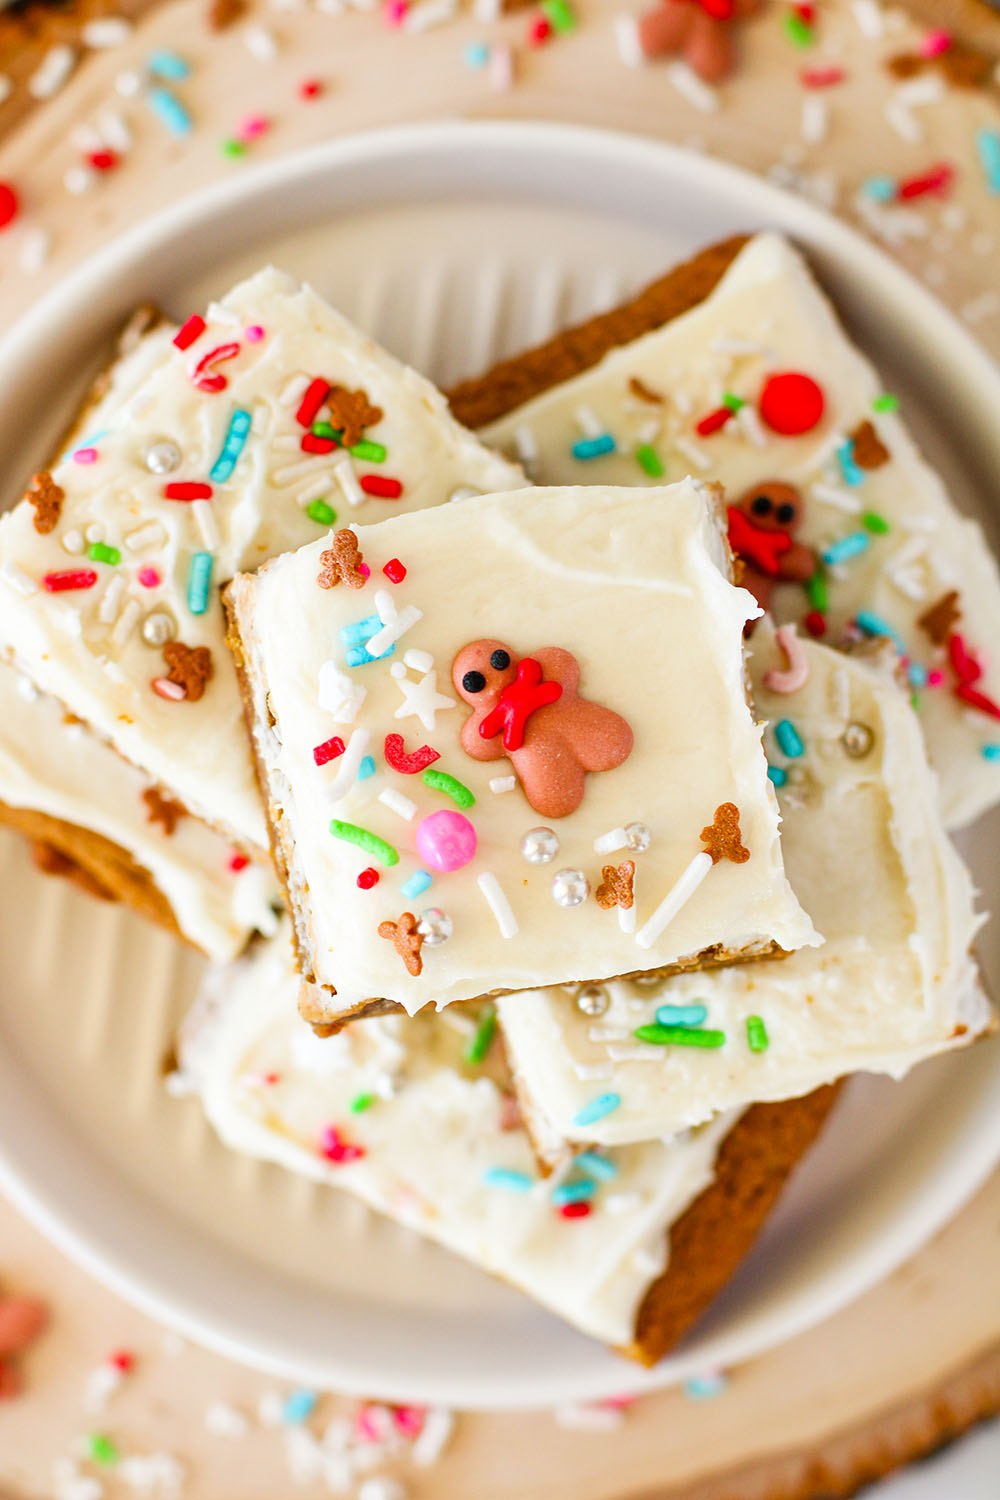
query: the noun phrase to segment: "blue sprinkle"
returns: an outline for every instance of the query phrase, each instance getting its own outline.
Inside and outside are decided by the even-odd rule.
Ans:
[[[857,486],[862,484],[864,480],[864,473],[856,463],[853,454],[854,446],[852,440],[848,439],[836,448],[836,457],[844,482],[851,486]]]
[[[480,69],[487,66],[490,54],[490,49],[486,43],[473,41],[464,48],[463,59],[465,66],[471,69]]]
[[[421,869],[416,871],[401,887],[401,895],[408,900],[420,895],[431,886],[433,878],[429,873]]]
[[[318,1394],[312,1390],[301,1388],[290,1393],[283,1404],[281,1416],[282,1422],[288,1426],[300,1425],[306,1421],[315,1409],[318,1401]]]
[[[356,780],[365,780],[375,774],[376,766],[372,756],[366,754],[360,762],[357,773]]]
[[[362,620],[341,627],[339,632],[341,640],[345,646],[349,646],[365,642],[378,632],[382,627],[383,623],[376,613]]]
[[[392,655],[395,650],[394,642],[384,651],[378,655],[371,654],[364,644],[353,646],[346,652],[345,657],[346,664],[351,667],[355,667],[376,661]]]
[[[775,737],[782,752],[790,759],[799,758],[804,752],[805,746],[795,726],[789,720],[785,719],[778,722],[775,727]]]
[[[1000,131],[984,127],[976,133],[976,145],[981,164],[986,177],[988,190],[992,193],[1000,195]]]
[[[603,434],[596,437],[582,439],[574,443],[571,448],[571,455],[578,460],[590,460],[614,452],[616,446],[614,438],[609,434]]]
[[[483,1175],[483,1180],[486,1185],[502,1188],[509,1191],[518,1192],[527,1192],[533,1187],[533,1180],[525,1173],[512,1169],[500,1167],[490,1167]]]
[[[787,781],[787,773],[784,768],[774,765],[769,764],[767,770],[768,777],[774,786],[779,788],[785,785]]]
[[[913,686],[918,688],[926,686],[927,680],[927,670],[924,665],[918,662],[911,661],[908,665],[907,670],[907,676],[909,683]]]
[[[621,1103],[621,1096],[613,1091],[597,1096],[582,1108],[574,1118],[573,1124],[577,1126],[586,1126],[597,1122],[618,1109]]]
[[[884,618],[872,611],[862,610],[855,615],[855,621],[859,628],[869,636],[886,637],[892,640],[900,655],[905,655],[905,645],[898,631]]]
[[[150,53],[146,60],[147,68],[154,76],[174,81],[181,80],[189,76],[191,70],[190,65],[184,58],[173,52],[164,49],[160,49]]]
[[[864,552],[869,546],[870,538],[866,532],[861,531],[847,535],[822,552],[822,561],[828,565],[832,565],[846,561]]]
[[[188,578],[187,601],[189,611],[194,615],[204,614],[208,607],[211,576],[213,561],[212,554],[207,552],[197,552],[192,555]]]
[[[603,1181],[610,1180],[617,1176],[619,1169],[617,1164],[608,1157],[595,1151],[586,1151],[578,1155],[575,1159],[576,1166],[586,1172],[589,1176]]]
[[[699,1027],[703,1024],[707,1016],[707,1008],[702,1004],[685,1005],[663,1004],[656,1010],[656,1020],[658,1024],[665,1026]]]
[[[895,200],[898,192],[896,181],[892,177],[885,175],[875,175],[865,179],[861,185],[862,193],[876,202],[887,203]]]
[[[568,1204],[585,1201],[592,1198],[597,1190],[597,1185],[591,1178],[582,1178],[560,1184],[551,1190],[551,1200],[557,1208]]]
[[[1000,744],[994,743],[986,743],[981,746],[981,754],[984,759],[993,762],[1000,761]]]
[[[161,87],[153,87],[146,93],[146,101],[150,109],[169,132],[176,136],[188,136],[193,128],[191,117],[178,99],[168,89]]]
[[[251,414],[243,409],[236,409],[232,414],[221,450],[209,474],[210,480],[216,483],[224,483],[230,478],[248,437],[252,423]]]
[[[707,1400],[716,1398],[726,1390],[729,1383],[728,1378],[723,1372],[708,1372],[702,1375],[692,1377],[684,1383],[683,1389],[685,1396],[692,1400]]]

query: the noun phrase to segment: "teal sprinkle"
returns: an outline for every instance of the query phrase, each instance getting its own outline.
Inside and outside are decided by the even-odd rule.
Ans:
[[[463,60],[466,67],[475,70],[481,69],[487,65],[489,60],[489,48],[484,42],[470,42],[463,51]]]
[[[696,1401],[714,1399],[723,1393],[728,1387],[728,1378],[721,1372],[709,1372],[702,1375],[692,1377],[684,1383],[683,1388],[684,1394],[688,1399]]]
[[[898,631],[887,621],[881,616],[870,610],[860,610],[855,617],[855,621],[859,628],[870,636],[890,638],[901,655],[905,655],[905,645]]]
[[[483,1180],[486,1185],[497,1187],[514,1192],[529,1192],[533,1185],[533,1180],[525,1173],[513,1169],[501,1167],[490,1167],[483,1175]]]
[[[322,526],[332,526],[335,522],[337,517],[336,513],[325,501],[317,499],[311,502],[306,508],[306,515],[313,521]]]
[[[243,449],[251,429],[252,418],[250,413],[242,409],[236,409],[232,414],[221,450],[209,473],[210,480],[215,483],[224,483],[230,478]]]
[[[213,558],[210,552],[195,552],[191,559],[187,589],[187,603],[189,611],[194,615],[204,614],[208,607]]]
[[[769,764],[767,770],[767,776],[775,787],[779,788],[784,786],[788,779],[786,770],[778,766]]]
[[[887,175],[874,175],[865,179],[861,186],[862,193],[876,202],[887,203],[895,201],[898,189],[895,179]]]
[[[853,454],[854,446],[852,440],[848,439],[836,449],[836,458],[845,483],[855,487],[862,484],[864,480],[864,473],[856,463]]]
[[[357,773],[356,780],[366,780],[375,774],[376,767],[373,757],[367,754],[360,762]]]
[[[573,1125],[582,1127],[593,1124],[609,1115],[619,1108],[622,1102],[619,1093],[609,1092],[597,1096],[586,1104],[576,1115],[573,1120]]]
[[[614,452],[616,446],[614,438],[609,434],[604,434],[596,437],[579,440],[572,445],[571,452],[573,458],[584,461],[595,459]]]
[[[373,614],[359,621],[353,622],[341,627],[339,633],[342,642],[346,646],[362,643],[369,639],[382,628],[383,623],[378,614]]]
[[[976,148],[986,178],[988,190],[992,193],[1000,195],[1000,130],[984,127],[976,133]]]
[[[911,661],[907,667],[907,676],[909,684],[917,689],[926,686],[927,682],[927,669],[922,663]]]
[[[371,440],[365,439],[354,445],[349,451],[352,456],[363,461],[378,463],[384,462],[387,456],[387,451],[384,445]]]
[[[307,1421],[317,1405],[318,1399],[318,1392],[303,1388],[291,1392],[285,1400],[282,1407],[281,1418],[284,1425],[291,1426],[300,1425]]]
[[[783,754],[790,759],[801,757],[804,752],[805,746],[798,732],[790,720],[784,719],[775,724],[775,738]]]
[[[831,545],[822,552],[822,561],[828,565],[834,565],[848,560],[864,552],[869,547],[870,539],[866,532],[861,531],[849,534]]]
[[[149,72],[157,77],[173,81],[182,80],[189,76],[191,70],[190,65],[184,58],[173,52],[163,49],[158,49],[148,55],[146,62]]]
[[[597,1189],[597,1184],[589,1177],[558,1184],[551,1192],[551,1200],[557,1208],[568,1204],[585,1201],[593,1197]]]
[[[618,1175],[619,1169],[618,1164],[606,1156],[595,1151],[587,1151],[579,1154],[575,1159],[575,1165],[589,1176],[602,1181],[611,1180]]]
[[[988,761],[995,762],[1000,761],[1000,744],[994,743],[986,743],[981,746],[980,752],[983,758]]]
[[[372,654],[363,643],[352,647],[344,654],[347,666],[354,667],[380,660],[393,654],[395,650],[394,642],[384,651],[377,655]]]
[[[658,1024],[665,1026],[701,1026],[707,1018],[707,1007],[702,1004],[683,1005],[669,1004],[663,1004],[656,1010],[656,1020]]]
[[[414,872],[400,888],[400,892],[404,899],[409,900],[421,894],[432,885],[432,876],[427,872],[421,869]]]
[[[474,805],[476,799],[470,789],[449,773],[434,768],[430,768],[424,771],[422,778],[424,784],[433,789],[440,791],[451,798],[459,808],[466,809]]]
[[[153,87],[146,93],[146,101],[149,108],[170,134],[181,137],[191,134],[193,127],[191,118],[184,106],[168,89],[161,87]]]

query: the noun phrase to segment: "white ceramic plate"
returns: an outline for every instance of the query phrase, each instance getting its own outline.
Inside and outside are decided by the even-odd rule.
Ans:
[[[1000,1155],[1000,1048],[994,1043],[921,1069],[904,1084],[859,1080],[768,1227],[762,1243],[685,1349],[646,1377],[501,1286],[340,1195],[222,1151],[192,1102],[168,1101],[160,1085],[160,1062],[200,972],[199,961],[127,913],[102,907],[31,871],[19,842],[0,838],[0,1185],[69,1255],[158,1318],[232,1356],[304,1383],[390,1398],[500,1407],[589,1398],[676,1380],[708,1367],[732,1365],[821,1318],[887,1273],[951,1216]],[[445,384],[623,295],[697,247],[740,229],[778,226],[806,246],[859,341],[878,362],[929,454],[945,469],[959,502],[974,510],[1000,469],[1000,376],[973,342],[927,293],[838,222],[738,171],[667,147],[565,127],[442,124],[334,142],[217,186],[126,235],[68,278],[19,324],[0,351],[0,430],[4,435],[5,502],[44,457],[103,344],[136,302],[153,298],[179,317],[267,259],[309,279],[392,349]],[[988,899],[998,883],[985,857],[976,862]],[[996,822],[975,835],[984,855],[996,848]]]

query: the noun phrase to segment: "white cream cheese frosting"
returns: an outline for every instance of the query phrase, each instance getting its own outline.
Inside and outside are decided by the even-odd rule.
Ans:
[[[714,490],[692,481],[651,491],[609,488],[532,490],[469,499],[446,510],[396,518],[357,534],[370,579],[362,588],[318,586],[326,539],[235,580],[229,595],[253,692],[257,746],[267,779],[306,976],[335,991],[330,1014],[343,1014],[370,996],[395,1000],[409,1012],[493,991],[604,977],[676,964],[715,944],[728,952],[797,947],[819,940],[788,887],[782,864],[776,801],[744,687],[743,630],[755,602],[723,575],[728,559]],[[542,816],[535,782],[498,734],[492,742],[499,759],[475,759],[462,747],[471,711],[452,675],[458,653],[486,638],[518,672],[558,648],[578,663],[581,708],[627,721],[633,746],[622,764],[586,774],[578,806],[562,815]],[[558,779],[578,749],[555,701],[545,728],[528,719],[524,743]],[[701,833],[723,803],[736,807],[746,862],[710,861]],[[603,909],[596,899],[604,867],[635,864],[633,909]],[[430,926],[414,972],[380,926],[424,914]],[[406,624],[391,655],[348,666],[359,631],[397,633]],[[441,821],[469,844],[449,868],[434,864],[427,839]],[[408,755],[421,751],[435,758],[427,770],[397,768],[388,737],[399,734]],[[334,738],[342,754],[319,766],[314,751]],[[394,560],[407,570],[400,583],[387,583],[383,569]]]
[[[233,967],[216,973],[184,1030],[180,1062],[200,1093],[208,1118],[226,1146],[353,1193],[370,1206],[502,1278],[589,1335],[617,1346],[630,1345],[642,1296],[667,1265],[669,1227],[711,1181],[717,1149],[734,1120],[720,1120],[669,1147],[658,1142],[583,1157],[565,1173],[541,1179],[528,1137],[519,1125],[496,1045],[484,1067],[462,1061],[478,1027],[466,1008],[409,1019],[398,1015],[358,1022],[336,1037],[320,1041],[304,1028],[295,1010],[298,986],[287,932]],[[582,1217],[564,1218],[558,1206],[575,1195],[590,1209]]]
[[[932,762],[939,774],[944,815],[949,827],[968,822],[1000,796],[1000,576],[979,527],[956,510],[940,478],[923,458],[871,365],[851,344],[800,255],[780,236],[762,233],[748,243],[706,300],[661,328],[609,353],[598,365],[526,404],[484,430],[484,439],[531,459],[530,474],[541,483],[657,484],[692,473],[724,483],[731,504],[763,481],[784,481],[798,488],[804,507],[793,538],[811,548],[822,563],[819,592],[797,583],[777,583],[770,604],[777,620],[824,622],[831,645],[847,635],[890,633],[906,660]],[[804,374],[819,385],[823,400],[822,418],[799,435],[781,435],[763,420],[761,399],[767,377],[778,372]],[[918,621],[925,612],[953,590],[957,593],[959,649],[952,654],[947,637],[936,643]],[[863,455],[850,438],[867,421],[885,452],[878,467],[859,467]],[[972,657],[964,694],[958,669],[963,647]],[[697,427],[714,413],[724,424],[702,436]],[[969,689],[993,707],[977,707]],[[727,418],[726,402],[743,408]]]
[[[921,1059],[970,1039],[991,1020],[969,947],[978,928],[970,877],[940,825],[934,777],[927,766],[916,716],[885,668],[810,642],[793,641],[792,673],[783,649],[765,621],[751,639],[751,674],[756,709],[768,723],[764,740],[782,811],[782,848],[791,885],[826,939],[821,947],[773,960],[684,975],[651,985],[621,982],[575,990],[550,988],[500,999],[498,1008],[509,1058],[528,1113],[546,1137],[615,1144],[671,1134],[710,1119],[716,1111],[797,1096],[858,1069],[900,1076]],[[645,1040],[661,1025],[678,1026],[715,1044],[705,1047]]]
[[[151,366],[136,386],[129,379],[108,431],[99,426],[54,469],[53,478],[64,497],[54,529],[38,534],[33,506],[22,502],[0,521],[0,647],[42,690],[61,701],[99,736],[195,812],[247,845],[265,846],[266,833],[243,726],[237,680],[225,647],[219,586],[235,573],[324,533],[334,515],[363,524],[389,513],[443,503],[455,494],[520,483],[520,471],[487,451],[451,418],[441,395],[333,311],[314,291],[271,268],[245,281],[176,335],[183,347],[158,335],[137,357]],[[172,682],[162,648],[170,636],[189,648],[208,648],[213,674],[199,697],[197,680]],[[339,389],[351,420],[361,422],[348,451],[329,436]]]
[[[32,682],[8,666],[0,666],[0,801],[14,808],[36,810],[99,834],[127,852],[149,874],[170,905],[182,934],[209,957],[221,962],[238,956],[255,930],[271,934],[277,925],[273,907],[281,902],[271,865],[266,859],[247,860],[223,836],[198,818],[181,815],[169,834],[163,822],[153,821],[147,796],[154,796],[155,784],[78,722],[70,720],[59,703],[38,693]]]

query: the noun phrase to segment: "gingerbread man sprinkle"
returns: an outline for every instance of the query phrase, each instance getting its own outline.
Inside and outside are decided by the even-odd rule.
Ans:
[[[940,597],[925,611],[918,618],[917,623],[935,645],[944,645],[961,618],[961,610],[958,603],[959,597],[957,590],[950,590]]]
[[[48,1321],[48,1311],[44,1304],[36,1299],[25,1296],[0,1294],[0,1400],[13,1398],[21,1391],[22,1382],[15,1361],[42,1333]]]
[[[418,921],[412,912],[403,912],[397,922],[387,920],[379,924],[378,933],[380,937],[392,941],[409,974],[417,978],[422,972],[421,949],[425,938],[418,928]]]
[[[165,836],[171,836],[174,832],[178,822],[187,815],[187,810],[182,804],[162,794],[158,788],[150,787],[143,791],[142,799],[147,808],[147,821],[153,824],[161,824]]]
[[[586,773],[612,770],[629,758],[634,736],[626,720],[615,712],[578,696],[580,668],[574,656],[561,648],[546,647],[518,661],[510,648],[498,640],[480,639],[462,648],[452,666],[452,680],[461,698],[474,709],[461,732],[462,748],[474,759],[486,761],[509,757],[531,808],[546,818],[562,818],[577,810],[584,796]]]
[[[872,422],[866,419],[848,435],[852,445],[852,456],[857,467],[863,470],[870,471],[880,468],[890,461],[890,453],[880,439]]]
[[[703,80],[712,84],[720,82],[734,70],[736,61],[730,26],[752,16],[760,9],[760,0],[658,0],[657,4],[640,16],[637,23],[637,39],[640,51],[645,58],[679,54]]]
[[[739,810],[735,804],[728,802],[718,806],[715,811],[713,823],[703,828],[699,836],[714,865],[724,858],[736,863],[742,863],[749,859],[750,851],[742,844],[739,820]]]
[[[58,522],[65,494],[61,487],[56,484],[48,471],[42,471],[33,476],[30,489],[26,492],[25,498],[34,509],[33,525],[37,533],[44,535],[50,533],[54,530]]]
[[[383,416],[381,408],[371,405],[365,392],[361,388],[353,392],[342,386],[336,385],[330,389],[325,402],[331,413],[331,425],[341,432],[340,441],[343,447],[350,448],[361,442],[364,428],[377,424]]]
[[[210,649],[203,646],[192,648],[179,641],[171,641],[164,646],[163,655],[168,671],[168,681],[184,688],[186,698],[193,702],[200,700],[207,684],[213,676],[213,663]]]
[[[362,588],[368,575],[363,569],[363,559],[355,533],[346,527],[333,534],[330,548],[321,553],[321,570],[317,579],[319,586],[327,589],[336,587],[342,582],[352,588]]]
[[[629,859],[617,867],[610,865],[602,867],[602,882],[596,887],[595,898],[602,909],[611,909],[617,906],[626,910],[632,909],[634,898],[634,888],[635,862]]]

